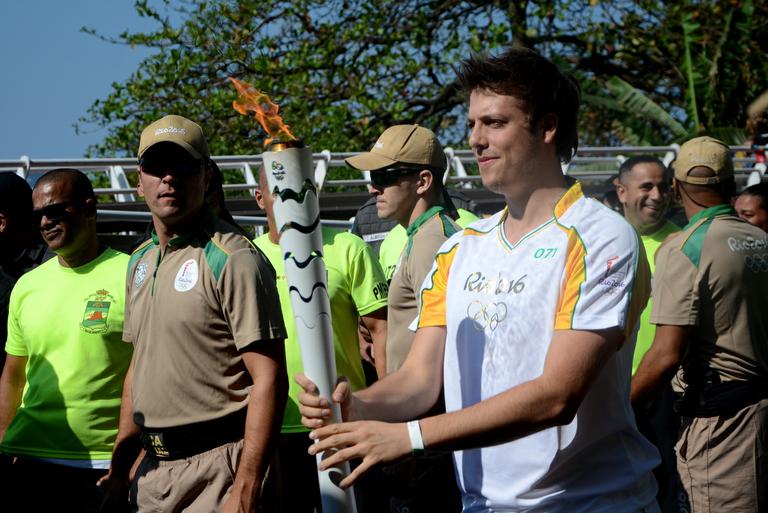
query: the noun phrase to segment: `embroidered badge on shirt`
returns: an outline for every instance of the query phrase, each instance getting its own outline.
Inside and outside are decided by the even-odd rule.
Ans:
[[[109,311],[111,303],[115,301],[114,297],[106,290],[101,289],[90,295],[86,299],[86,304],[83,318],[80,324],[81,331],[91,334],[99,334],[107,332],[109,326],[108,321]]]
[[[174,283],[174,288],[180,292],[185,292],[190,290],[194,287],[198,280],[198,265],[196,260],[190,259],[182,264],[177,273]]]
[[[626,288],[627,271],[625,265],[619,265],[622,259],[618,256],[610,257],[606,262],[606,268],[604,276],[598,280],[598,284],[602,287],[605,294],[610,296],[623,289]]]
[[[136,271],[134,277],[134,288],[138,288],[143,282],[146,277],[148,265],[146,262],[140,262],[137,266]]]

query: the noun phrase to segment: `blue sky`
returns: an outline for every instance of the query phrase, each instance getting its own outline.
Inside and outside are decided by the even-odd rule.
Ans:
[[[34,158],[67,158],[82,157],[88,145],[98,141],[105,136],[105,131],[98,130],[76,136],[73,126],[97,98],[104,98],[110,92],[110,83],[126,80],[149,53],[148,49],[114,45],[79,31],[82,26],[94,27],[103,35],[116,35],[128,28],[133,31],[152,29],[153,24],[136,13],[132,0],[10,0],[3,3],[0,16],[0,159],[18,159],[22,154]]]

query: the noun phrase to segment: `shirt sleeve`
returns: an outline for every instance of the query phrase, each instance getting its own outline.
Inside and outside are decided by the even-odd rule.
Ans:
[[[660,247],[657,253],[656,266],[656,273],[654,279],[653,302],[651,318],[651,323],[681,326],[697,325],[699,308],[698,281],[699,272],[695,265],[679,248],[679,239],[674,239]]]
[[[7,329],[7,338],[5,344],[5,352],[11,355],[23,357],[29,355],[29,350],[25,341],[23,330],[19,321],[21,302],[19,287],[17,286],[12,291],[10,296]]]
[[[650,271],[643,247],[633,229],[627,226],[613,229],[612,233],[601,232],[599,238],[596,233],[593,241],[588,232],[584,239],[575,228],[568,229],[568,243],[564,277],[560,302],[556,311],[555,330],[602,330],[621,327],[627,337],[632,333],[647,302],[650,291]]]
[[[350,262],[348,262],[350,294],[358,311],[358,315],[363,316],[387,306],[388,286],[381,266],[373,254],[369,246],[360,240],[360,244],[353,247],[350,253]]]
[[[418,328],[432,326],[446,326],[446,294],[449,272],[459,246],[458,240],[451,238],[443,245],[437,253],[431,269],[428,273],[420,289],[419,298],[419,310],[416,322]]]
[[[264,257],[255,248],[245,248],[234,252],[229,257],[219,279],[218,285],[223,313],[228,323],[237,348],[242,349],[254,342],[265,340],[284,339],[286,335],[274,274]]]

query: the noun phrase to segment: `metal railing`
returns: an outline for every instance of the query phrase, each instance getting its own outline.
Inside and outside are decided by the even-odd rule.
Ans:
[[[125,211],[105,209],[98,209],[97,214],[100,221],[143,221],[149,223],[152,219],[150,212]],[[233,218],[239,225],[263,227],[267,225],[267,218],[263,216],[252,216],[232,215]],[[351,227],[352,221],[341,220],[323,219],[321,224],[333,228],[339,228],[347,230]]]
[[[117,203],[135,201],[135,191],[128,176],[137,172],[137,161],[133,158],[114,158],[34,159],[23,155],[20,159],[0,160],[0,171],[13,171],[23,177],[34,180],[34,176],[59,167],[70,167],[93,173],[105,174],[109,178],[110,187],[95,189],[96,194],[113,196]],[[563,167],[563,173],[582,179],[608,178],[615,173],[622,162],[633,155],[650,154],[658,156],[667,165],[676,157],[679,145],[658,146],[581,147],[572,161]],[[315,179],[319,187],[363,187],[370,183],[368,172],[361,172],[361,179],[329,179],[335,168],[347,168],[344,159],[359,154],[358,152],[334,152],[325,150],[313,154],[315,169]],[[261,163],[261,154],[212,156],[212,158],[222,170],[238,170],[243,176],[242,182],[225,184],[224,191],[254,190],[257,186],[258,176],[256,170]],[[471,189],[479,179],[478,175],[467,171],[468,166],[474,169],[475,161],[472,150],[445,148],[448,168],[443,181]],[[748,181],[760,180],[765,171],[755,167],[755,148],[748,146],[733,146],[736,176],[748,176]]]

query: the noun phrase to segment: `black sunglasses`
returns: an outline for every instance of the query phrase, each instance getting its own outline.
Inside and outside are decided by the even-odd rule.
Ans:
[[[186,177],[195,175],[201,171],[201,160],[193,159],[165,159],[148,157],[140,159],[138,163],[141,168],[141,171],[150,175],[157,177],[162,177],[169,173],[175,176],[182,177]]]
[[[372,186],[383,188],[391,185],[397,182],[401,177],[417,173],[423,169],[421,168],[407,167],[401,167],[399,168],[389,168],[370,172],[370,178]]]
[[[40,209],[36,209],[32,211],[32,220],[37,227],[40,223],[44,215],[50,222],[57,222],[72,215],[66,209],[76,204],[71,201],[65,201],[48,205]]]

